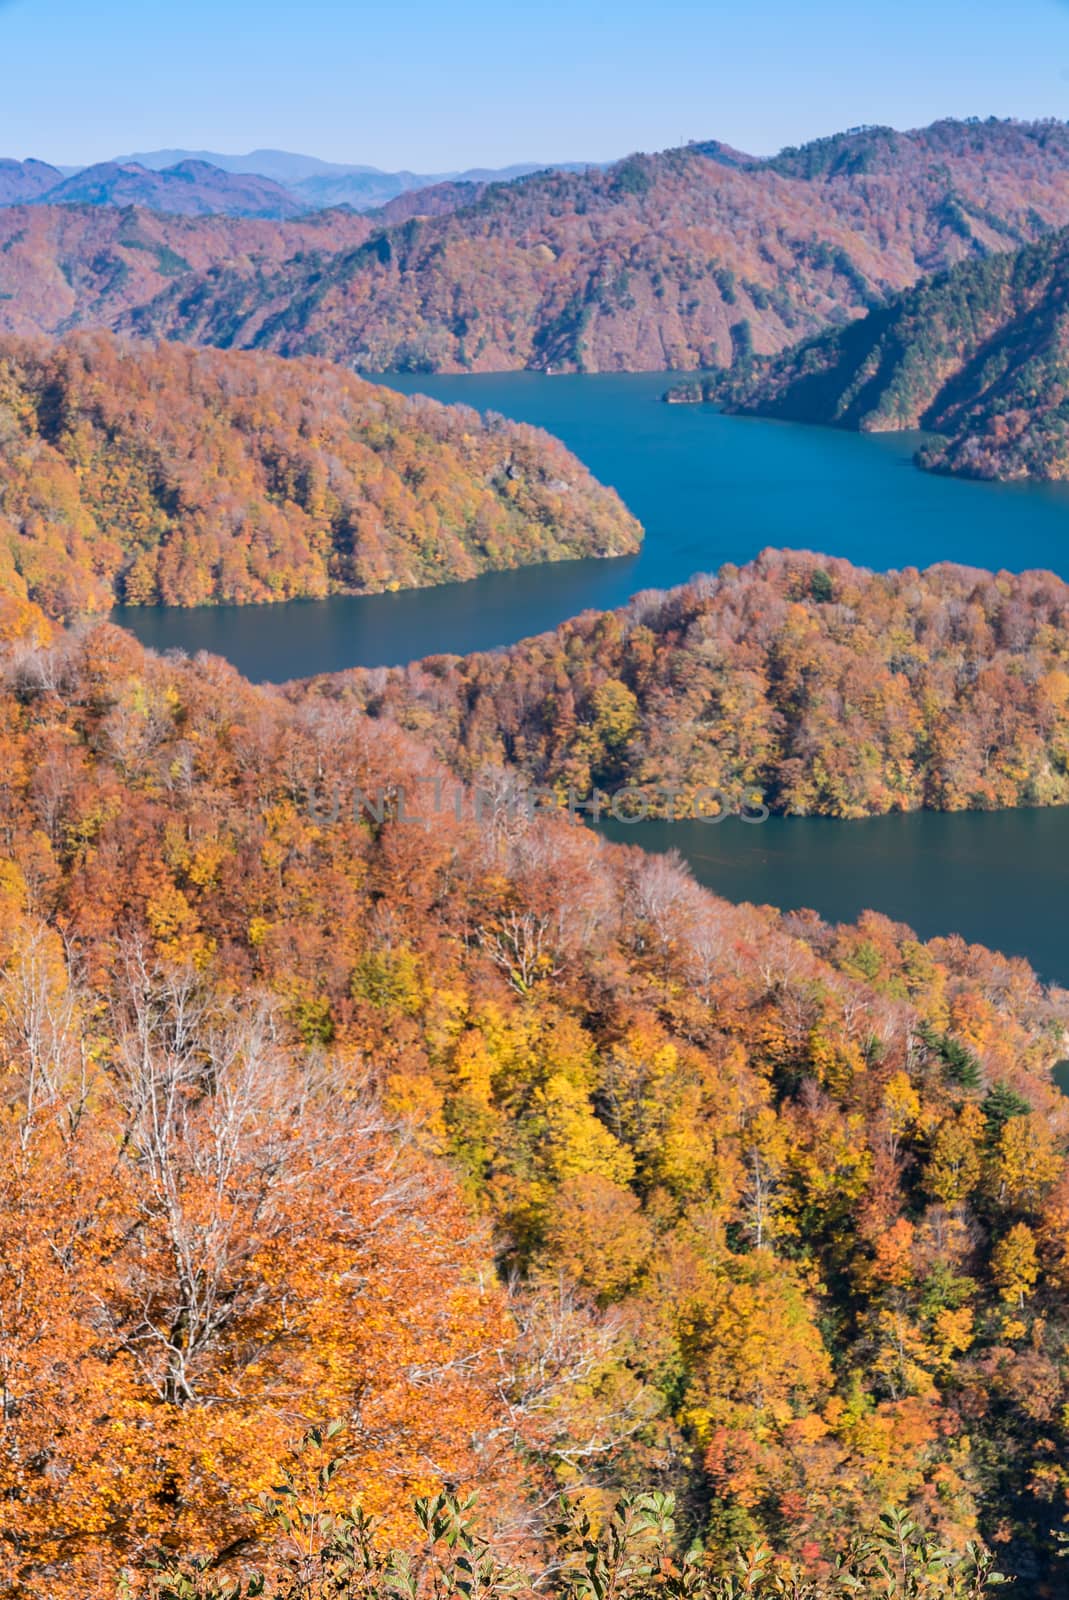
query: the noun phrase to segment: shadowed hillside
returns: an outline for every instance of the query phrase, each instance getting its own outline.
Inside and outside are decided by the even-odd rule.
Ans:
[[[923,465],[976,477],[1063,479],[1069,477],[1069,232],[1064,231],[1018,252],[965,263],[899,296],[845,329],[832,331],[742,375],[704,384],[703,393],[734,410],[874,431],[924,428],[945,436],[921,452]]]

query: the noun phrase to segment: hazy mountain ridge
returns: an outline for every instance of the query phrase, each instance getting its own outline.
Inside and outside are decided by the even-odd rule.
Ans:
[[[13,172],[4,186],[4,169],[0,165],[0,204],[76,204],[100,206],[139,206],[164,213],[187,215],[226,215],[289,219],[300,215],[309,207],[272,180],[249,174],[231,174],[200,160],[188,159],[157,172],[133,162],[107,162],[88,167],[68,177],[40,163],[24,162],[17,177]],[[46,174],[52,177],[50,185],[43,182]]]
[[[395,183],[394,193],[449,181],[473,182],[504,181],[551,168],[580,171],[598,163],[576,162],[520,162],[498,167],[485,166],[428,173],[419,173],[408,169],[386,170],[370,164],[337,162],[294,152],[263,148],[237,155],[201,150],[175,149],[136,153],[126,158],[152,169],[167,167],[189,159],[202,160],[232,173],[254,173],[272,179],[296,193],[302,184],[322,179],[364,178]]]
[[[62,182],[64,175],[59,169],[44,162],[31,159],[24,161],[0,158],[0,206],[32,202]]]
[[[920,460],[931,467],[977,477],[1069,479],[1069,229],[1019,251],[964,263],[901,295],[848,328],[833,330],[746,373],[706,385],[707,396],[721,399],[730,409],[872,431],[925,428],[945,437],[922,450]]]
[[[586,171],[587,163],[521,163],[499,169],[479,168],[436,174],[419,174],[411,172],[381,172],[373,168],[342,169],[313,174],[288,184],[291,191],[308,205],[316,208],[349,205],[358,210],[372,210],[408,193],[436,188],[449,184],[469,185],[506,182],[547,170]]]
[[[0,204],[43,203],[142,204],[154,209],[191,214],[210,214],[293,216],[305,211],[347,206],[360,211],[381,208],[402,194],[447,184],[478,184],[506,181],[560,165],[562,170],[585,171],[586,163],[519,163],[501,168],[482,168],[426,174],[403,170],[386,172],[372,166],[336,163],[282,151],[265,149],[234,156],[209,151],[174,149],[129,154],[84,167],[60,168],[41,162],[0,162]],[[188,197],[188,186],[196,172],[203,192],[195,205]]]

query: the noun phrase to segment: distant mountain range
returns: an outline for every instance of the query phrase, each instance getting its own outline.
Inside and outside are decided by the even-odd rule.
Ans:
[[[133,161],[108,162],[88,167],[66,176],[58,169],[36,161],[0,163],[0,205],[47,205],[136,206],[165,213],[193,216],[223,215],[270,218],[280,220],[298,217],[310,208],[277,183],[259,175],[229,173],[204,161],[188,159],[157,171]]]
[[[243,155],[227,155],[216,152],[172,150],[139,153],[128,158],[152,170],[161,170],[191,159],[203,161],[230,173],[254,173],[274,181],[304,203],[306,209],[348,205],[359,211],[381,206],[402,193],[448,183],[480,184],[507,181],[550,168],[582,172],[590,163],[522,163],[502,168],[481,168],[425,174],[403,170],[390,173],[368,165],[331,163],[314,157],[270,149],[258,149]]]
[[[344,166],[281,151],[261,150],[242,157],[213,153],[170,150],[136,154],[82,168],[59,168],[40,161],[0,160],[0,206],[27,204],[135,205],[169,214],[253,216],[284,220],[309,211],[346,206],[360,212],[384,206],[401,195],[448,184],[474,185],[512,180],[544,169],[534,164],[428,175],[404,171],[391,173],[365,166]],[[573,164],[561,170],[583,171],[586,164]]]
[[[870,431],[927,429],[941,437],[923,449],[918,459],[926,466],[976,477],[1069,479],[1069,229],[1020,250],[968,261],[896,297],[848,327],[831,331],[752,369],[706,385],[704,393],[733,410]]]
[[[1011,250],[1069,223],[1069,128],[1062,124],[945,123],[911,133],[866,128],[758,163],[716,142],[629,158],[604,170],[541,174],[485,189],[474,201],[446,214],[378,230],[357,247],[257,269],[236,261],[204,275],[176,278],[151,304],[134,307],[120,325],[131,334],[322,356],[365,370],[640,370],[714,368],[783,349],[830,326],[849,322],[919,279],[968,258]]]
[[[1069,224],[1069,128],[1061,123],[990,122],[944,122],[910,133],[865,127],[760,161],[715,141],[626,159],[604,169],[541,172],[507,182],[447,182],[397,195],[375,214],[339,209],[287,216],[276,181],[178,162],[157,172],[140,164],[114,164],[100,190],[124,197],[126,209],[84,202],[96,193],[100,169],[90,169],[48,190],[36,163],[19,170],[38,196],[31,203],[0,208],[0,331],[63,333],[76,326],[108,326],[130,336],[318,355],[367,371],[622,370],[711,369],[746,363],[861,317],[922,278],[967,261],[1013,251]],[[218,209],[220,183],[242,186],[230,196],[240,215],[169,215],[157,192],[154,211],[131,208],[131,186],[167,185],[189,213],[201,192],[191,165]],[[47,204],[57,190],[81,204]],[[16,186],[7,168],[5,194]]]

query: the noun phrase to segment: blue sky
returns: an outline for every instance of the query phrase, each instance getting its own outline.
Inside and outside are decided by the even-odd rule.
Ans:
[[[916,126],[942,115],[1069,116],[1069,4],[1061,0],[903,0],[892,6],[868,0],[772,0],[593,4],[586,0],[367,4],[325,0],[254,4],[249,0],[0,0],[0,154],[84,163],[133,149],[184,146],[239,152],[266,145],[379,166],[431,171],[532,160],[597,159],[713,136],[759,153],[864,121]]]

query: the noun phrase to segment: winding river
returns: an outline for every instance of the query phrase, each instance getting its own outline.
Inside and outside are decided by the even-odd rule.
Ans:
[[[226,656],[252,679],[274,681],[357,665],[394,665],[429,653],[496,647],[552,627],[583,609],[618,606],[640,589],[670,586],[729,561],[743,563],[767,545],[814,549],[878,569],[952,560],[981,567],[1048,568],[1069,579],[1069,487],[962,483],[921,473],[912,466],[913,436],[866,437],[783,423],[725,417],[707,408],[661,405],[666,375],[560,377],[508,374],[470,377],[393,377],[390,384],[535,423],[558,435],[604,481],[616,487],[648,531],[641,554],[612,561],[583,560],[489,575],[468,583],[390,595],[296,602],[281,606],[117,610],[113,617],[156,649],[208,650]],[[1063,930],[1069,898],[1069,807],[1048,811],[899,816],[856,822],[774,818],[759,826],[646,823],[613,829],[613,835],[652,849],[679,849],[701,881],[731,899],[810,907],[837,921],[873,906],[929,935],[952,932],[1029,959],[1045,978],[1069,985],[1069,943]]]

